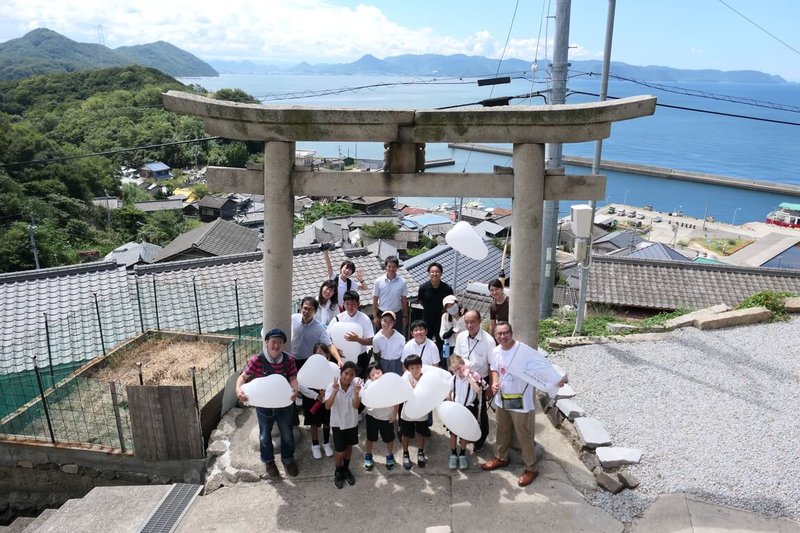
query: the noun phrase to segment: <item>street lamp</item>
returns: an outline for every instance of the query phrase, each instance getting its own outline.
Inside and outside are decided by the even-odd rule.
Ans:
[[[734,210],[731,226],[735,226],[735,221],[737,212],[742,208],[738,207]]]

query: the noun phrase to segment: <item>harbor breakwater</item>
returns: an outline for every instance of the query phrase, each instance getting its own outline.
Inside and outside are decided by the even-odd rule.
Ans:
[[[784,195],[796,197],[800,197],[800,185],[783,184],[766,181],[673,169],[661,167],[614,161],[602,160],[600,164],[600,169],[640,175],[644,175],[676,180],[708,184]],[[492,154],[511,157],[512,149],[479,144],[457,143],[449,143],[448,148]],[[592,168],[592,159],[586,157],[568,156],[563,156],[563,164]]]

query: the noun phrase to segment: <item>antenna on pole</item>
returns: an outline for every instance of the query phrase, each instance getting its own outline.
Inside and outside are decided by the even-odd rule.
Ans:
[[[104,30],[102,25],[98,24],[96,28],[97,40],[98,44],[104,46],[106,45],[105,40],[104,34]]]

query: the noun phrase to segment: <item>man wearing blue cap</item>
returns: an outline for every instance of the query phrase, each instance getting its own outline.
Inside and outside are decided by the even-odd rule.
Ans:
[[[292,388],[291,405],[281,408],[269,408],[255,407],[259,425],[260,459],[266,466],[266,472],[269,477],[280,477],[274,458],[274,448],[271,435],[273,426],[277,423],[280,434],[280,448],[281,460],[288,475],[293,477],[298,474],[298,468],[294,458],[294,450],[295,446],[293,433],[294,403],[297,393],[297,370],[294,358],[282,349],[287,337],[282,330],[275,328],[267,332],[264,337],[266,349],[250,358],[245,368],[236,383],[236,394],[240,401],[247,402],[248,398],[242,389],[242,385],[256,378],[277,374],[284,375]]]

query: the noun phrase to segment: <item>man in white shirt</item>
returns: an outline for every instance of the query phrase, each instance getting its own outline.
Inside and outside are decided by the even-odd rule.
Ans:
[[[439,366],[440,360],[439,351],[436,345],[432,340],[427,338],[428,331],[424,320],[415,320],[411,325],[411,331],[412,339],[407,342],[403,350],[402,356],[403,362],[410,355],[418,355],[422,360],[422,365]]]
[[[494,338],[481,328],[481,314],[476,310],[469,310],[464,314],[463,318],[466,329],[458,334],[455,343],[454,353],[462,357],[468,364],[470,368],[481,376],[487,384],[491,386],[490,361],[496,344]],[[484,447],[489,429],[487,402],[489,391],[485,390],[481,396],[479,418],[479,423],[481,431],[481,436],[474,444],[474,451],[479,451]]]
[[[375,280],[373,288],[372,306],[373,320],[376,329],[380,328],[380,318],[386,310],[393,312],[396,318],[394,328],[400,333],[404,335],[406,322],[408,316],[408,291],[406,282],[402,277],[397,275],[397,270],[399,266],[399,260],[394,256],[388,256],[384,263],[386,273]]]
[[[360,336],[354,332],[345,333],[345,340],[358,343],[362,346],[363,350],[357,357],[357,364],[359,371],[359,377],[364,378],[367,376],[367,367],[370,361],[370,354],[366,348],[372,344],[373,332],[372,323],[368,316],[359,310],[360,297],[356,291],[350,290],[345,293],[344,298],[344,303],[345,311],[337,315],[333,320],[346,323],[356,323],[360,325],[363,333]]]
[[[493,401],[496,408],[496,456],[480,466],[484,470],[493,470],[510,464],[509,454],[512,432],[516,435],[521,451],[525,469],[518,479],[518,486],[524,487],[532,483],[537,476],[534,437],[530,429],[530,412],[534,410],[534,387],[524,380],[511,374],[508,370],[514,358],[527,352],[535,352],[534,348],[513,339],[513,332],[510,324],[506,322],[498,322],[495,329],[495,336],[498,344],[494,350],[494,356],[491,368]]]

